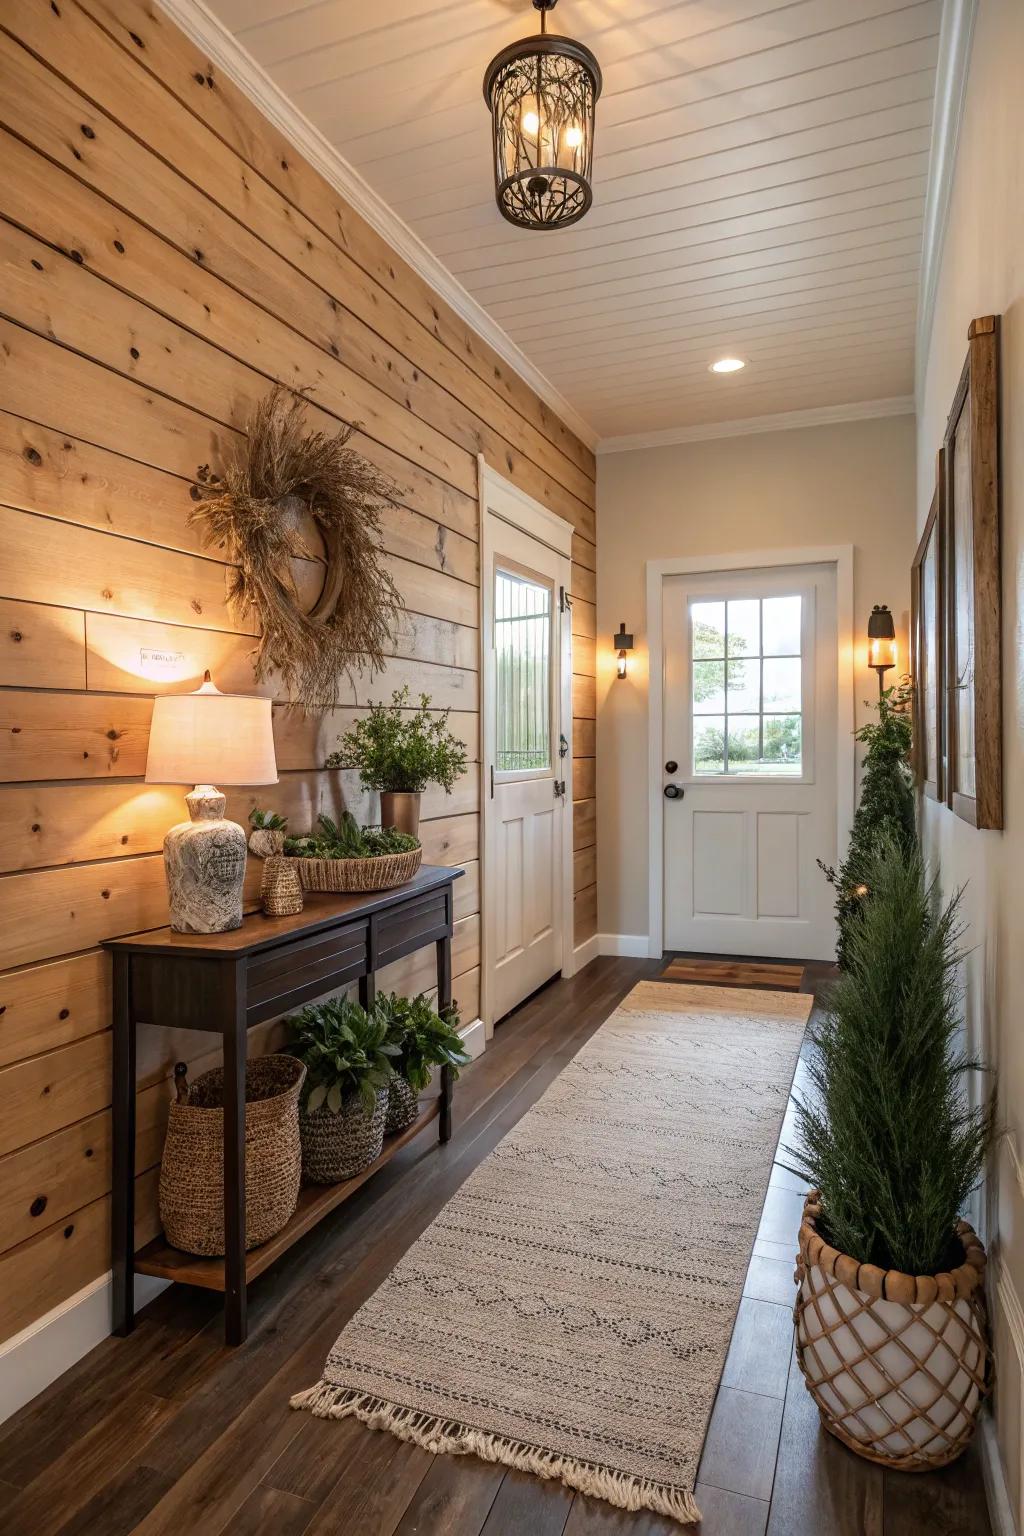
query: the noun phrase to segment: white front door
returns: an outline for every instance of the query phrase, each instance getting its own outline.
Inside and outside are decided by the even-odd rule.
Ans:
[[[484,752],[490,802],[485,808],[485,947],[487,1010],[491,1021],[500,1019],[563,967],[565,841],[572,836],[566,788],[562,650],[568,639],[568,613],[561,604],[570,573],[566,557],[488,508],[484,533]]]
[[[664,682],[663,748],[665,948],[677,950],[783,958],[834,959],[835,940],[831,892],[815,862],[835,863],[837,843],[837,635],[835,566],[792,567],[665,577],[663,588]]]

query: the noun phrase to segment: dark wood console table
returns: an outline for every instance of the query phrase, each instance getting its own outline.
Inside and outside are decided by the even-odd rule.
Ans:
[[[462,869],[423,866],[411,881],[391,891],[359,896],[307,895],[303,913],[288,917],[246,916],[240,929],[215,935],[180,935],[167,927],[108,941],[113,963],[112,1252],[115,1332],[127,1335],[134,1323],[134,1273],[147,1273],[224,1292],[226,1342],[238,1344],[246,1337],[246,1286],[330,1210],[340,1204],[428,1123],[437,1118],[442,1143],[451,1137],[451,1069],[442,1069],[440,1094],[422,1106],[420,1116],[406,1132],[387,1138],[381,1157],[354,1178],[335,1185],[303,1187],[296,1212],[279,1235],[245,1253],[245,1081],[248,1029],[356,981],[364,1007],[374,1000],[376,970],[427,945],[436,944],[438,1007],[450,1005],[454,883]],[[136,1027],[143,1024],[222,1034],[225,1077],[224,1143],[226,1256],[222,1259],[197,1258],[170,1247],[162,1236],[136,1253],[134,1241],[135,1201]]]

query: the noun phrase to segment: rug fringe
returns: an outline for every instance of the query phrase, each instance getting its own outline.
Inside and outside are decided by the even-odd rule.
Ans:
[[[291,1397],[291,1408],[309,1411],[316,1417],[342,1419],[353,1415],[369,1426],[386,1430],[399,1439],[412,1442],[435,1454],[473,1454],[487,1461],[500,1463],[548,1479],[555,1479],[584,1494],[595,1496],[628,1511],[649,1510],[687,1524],[700,1522],[701,1515],[692,1491],[618,1472],[445,1419],[391,1403],[375,1396],[321,1382]]]

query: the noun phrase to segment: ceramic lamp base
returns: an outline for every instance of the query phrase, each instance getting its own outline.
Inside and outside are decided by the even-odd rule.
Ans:
[[[247,839],[242,827],[224,817],[227,799],[212,786],[202,784],[186,797],[191,819],[172,827],[164,839],[164,858],[172,929],[177,932],[201,934],[229,931],[241,927]]]

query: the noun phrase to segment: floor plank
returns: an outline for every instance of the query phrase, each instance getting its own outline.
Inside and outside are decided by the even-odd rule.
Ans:
[[[316,1505],[304,1499],[274,1488],[259,1485],[248,1497],[223,1528],[222,1536],[267,1536],[271,1532],[276,1536],[302,1536],[316,1512]]]
[[[573,1492],[558,1481],[542,1480],[510,1468],[503,1479],[483,1528],[483,1536],[520,1536],[528,1531],[531,1536],[562,1536],[573,1500]]]
[[[723,1386],[785,1399],[793,1339],[793,1322],[792,1309],[770,1301],[744,1297],[741,1301],[731,1342],[722,1377]]]
[[[697,1481],[695,1492],[702,1519],[694,1531],[701,1536],[765,1536],[769,1507],[768,1502],[725,1491]]]
[[[764,1500],[771,1497],[783,1412],[783,1402],[778,1398],[722,1386],[718,1391],[696,1479],[721,1490]]]

